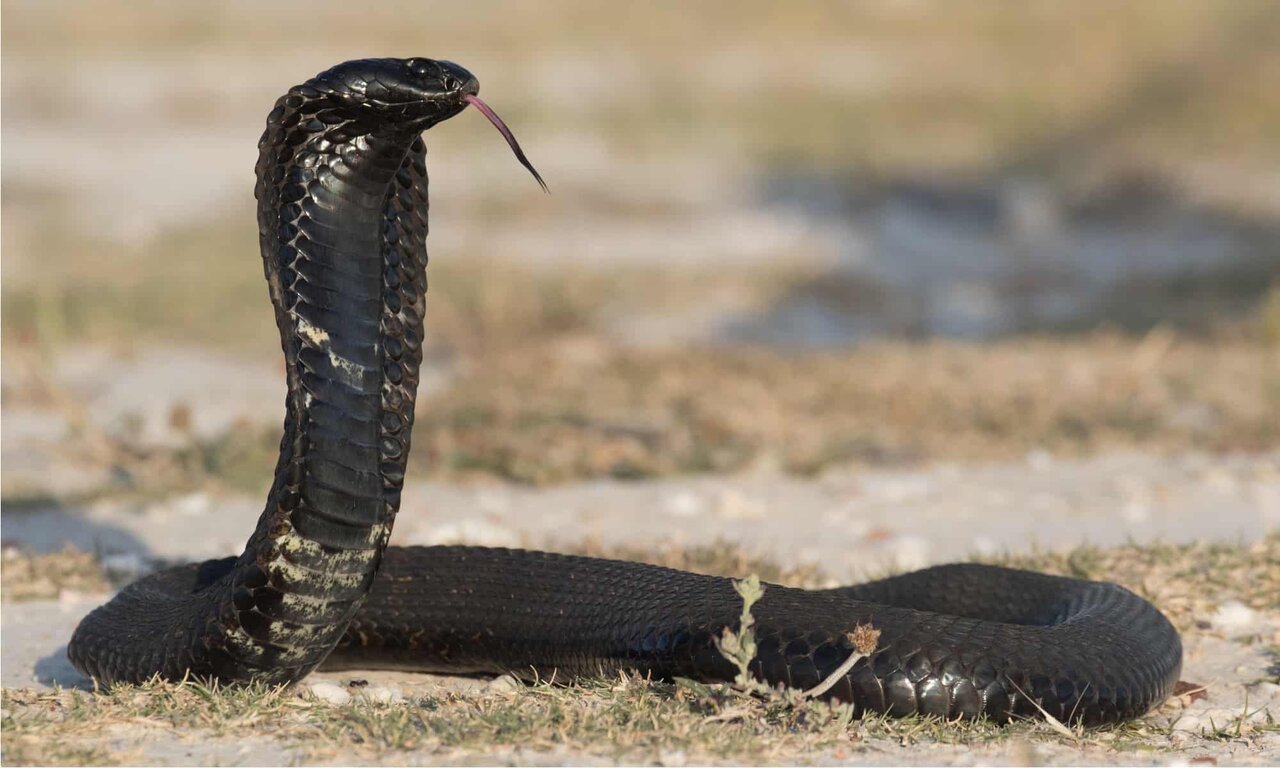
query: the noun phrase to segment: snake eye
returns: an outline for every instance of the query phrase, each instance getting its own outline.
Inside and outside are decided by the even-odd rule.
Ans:
[[[429,60],[416,58],[408,61],[407,63],[410,70],[415,76],[426,76],[431,69]]]

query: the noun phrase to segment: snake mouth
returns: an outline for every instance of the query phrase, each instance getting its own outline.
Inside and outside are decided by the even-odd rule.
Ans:
[[[519,162],[530,172],[540,185],[543,191],[549,194],[549,189],[539,173],[525,155],[516,138],[511,130],[492,108],[473,93],[467,93],[462,97],[465,102],[473,106],[485,116],[503,136]]]

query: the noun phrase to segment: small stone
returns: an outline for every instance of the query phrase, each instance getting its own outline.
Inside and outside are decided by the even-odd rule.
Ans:
[[[487,683],[484,689],[486,693],[495,694],[509,694],[517,692],[523,685],[518,679],[513,676],[508,674],[495,678]]]
[[[1205,725],[1197,716],[1191,715],[1182,715],[1173,725],[1173,731],[1192,734],[1198,734],[1204,729]]]
[[[1185,715],[1176,722],[1172,728],[1176,731],[1182,731],[1200,735],[1211,734],[1220,730],[1234,727],[1239,719],[1240,711],[1221,708],[1214,708],[1202,711],[1194,715]]]
[[[1255,623],[1257,619],[1256,611],[1238,601],[1229,601],[1222,604],[1210,619],[1213,626],[1218,629],[1228,631],[1241,629]]]
[[[352,697],[350,693],[342,687],[334,683],[325,681],[310,683],[310,691],[315,697],[332,705],[339,706],[349,703]]]
[[[402,692],[397,688],[382,686],[369,686],[359,691],[359,695],[371,702],[383,704],[388,704],[403,701],[404,698]]]

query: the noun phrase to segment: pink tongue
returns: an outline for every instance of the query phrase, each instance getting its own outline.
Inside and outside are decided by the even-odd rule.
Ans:
[[[475,95],[468,94],[463,97],[465,101],[472,105],[478,110],[493,124],[506,140],[518,160],[534,177],[545,192],[549,193],[549,189],[538,172],[524,154],[514,135],[493,109]]]

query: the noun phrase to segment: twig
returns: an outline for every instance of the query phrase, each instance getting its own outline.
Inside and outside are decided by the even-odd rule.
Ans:
[[[848,657],[836,669],[817,685],[801,693],[802,698],[812,698],[820,696],[832,688],[860,660],[869,656],[876,649],[880,632],[869,625],[858,624],[853,632],[845,634],[853,648]]]

